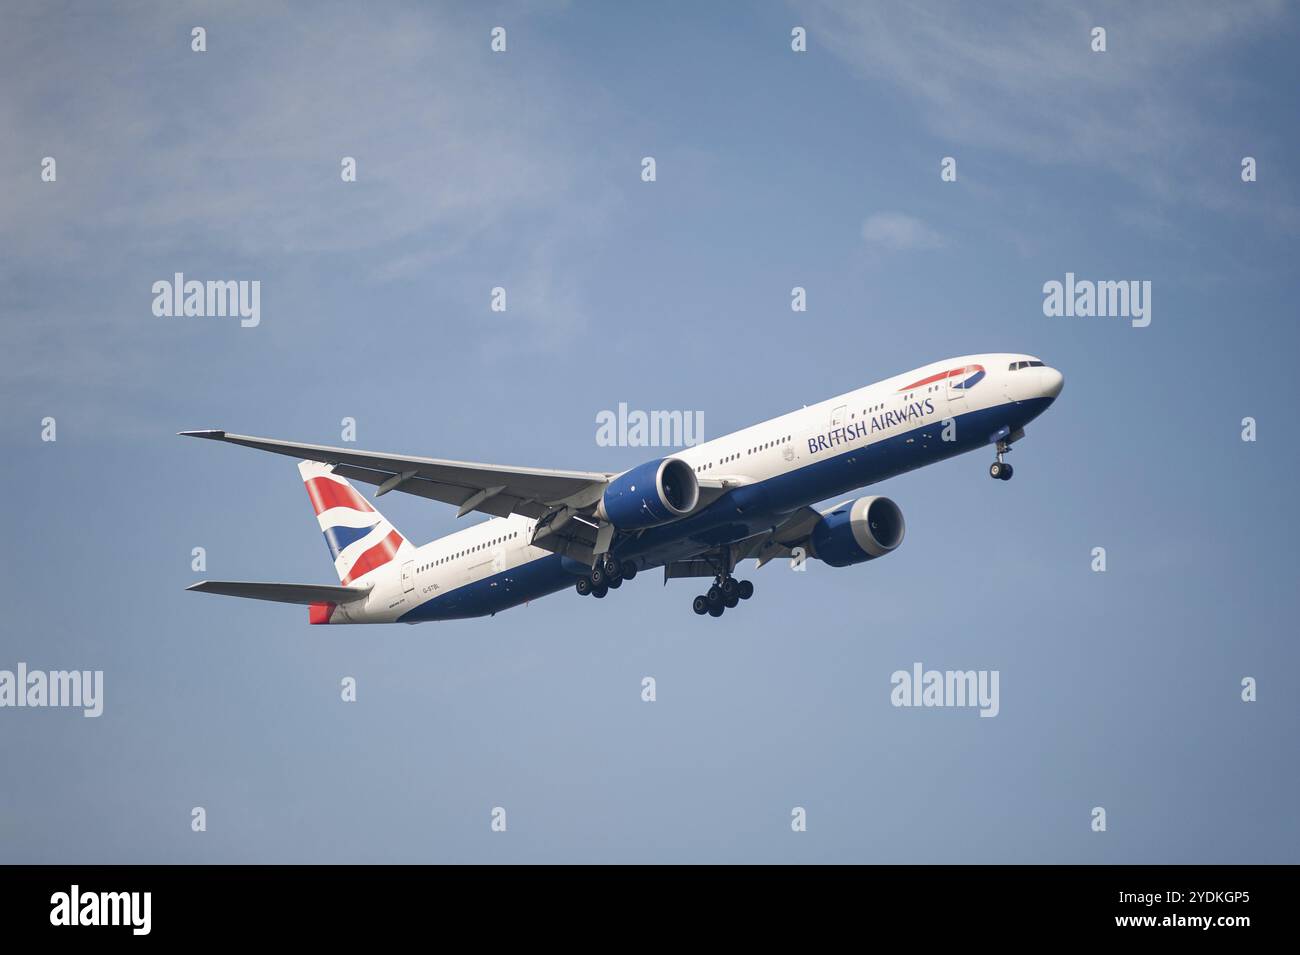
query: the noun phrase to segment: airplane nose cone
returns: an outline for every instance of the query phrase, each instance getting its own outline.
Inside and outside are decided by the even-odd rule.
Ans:
[[[1046,367],[1041,370],[1044,396],[1054,399],[1059,395],[1063,387],[1064,379],[1062,373],[1054,368]]]

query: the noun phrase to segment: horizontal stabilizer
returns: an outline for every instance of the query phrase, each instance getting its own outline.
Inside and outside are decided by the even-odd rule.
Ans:
[[[362,599],[369,593],[370,587],[360,587],[260,582],[218,581],[203,581],[186,588],[191,591],[303,605],[320,604],[342,604]]]

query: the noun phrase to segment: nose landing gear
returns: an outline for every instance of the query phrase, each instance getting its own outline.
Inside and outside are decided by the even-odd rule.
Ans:
[[[1011,450],[1009,442],[1003,439],[997,441],[997,460],[989,467],[989,473],[992,478],[1005,481],[1010,480],[1014,472],[1013,467],[1004,461],[1004,455]]]

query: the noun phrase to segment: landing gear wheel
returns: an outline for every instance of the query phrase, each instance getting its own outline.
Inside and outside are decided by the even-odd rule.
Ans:
[[[720,606],[724,599],[721,587],[714,585],[709,588],[707,595],[707,599],[711,606]]]
[[[716,606],[710,606],[708,610],[709,615],[716,618],[722,616],[724,609],[723,605],[720,604]]]
[[[727,609],[731,609],[737,606],[740,599],[738,595],[735,595],[731,597],[724,598],[724,604]]]
[[[622,566],[621,562],[610,554],[606,554],[600,563],[608,581],[621,578],[622,574]]]
[[[584,577],[580,579],[576,582],[575,589],[580,596],[586,596],[592,594],[592,586],[590,580]]]
[[[1009,480],[1014,472],[1012,466],[1004,461],[1004,455],[1011,451],[1010,443],[1003,439],[996,442],[996,461],[990,465],[989,473],[992,478],[1002,480]],[[1023,436],[1023,432],[1019,432],[1020,436]]]
[[[703,615],[709,612],[709,603],[706,597],[701,595],[695,597],[692,603],[692,608],[695,614],[699,615]]]
[[[622,578],[626,580],[631,580],[637,575],[637,566],[631,561],[626,561],[622,563],[621,568]]]
[[[602,583],[600,586],[592,586],[591,595],[597,598],[604,598],[608,592],[608,587]]]
[[[738,599],[739,591],[739,582],[734,578],[728,577],[721,582],[721,589],[724,599],[728,602],[728,606],[734,606],[733,599]]]
[[[608,589],[618,589],[624,580],[620,577],[609,578],[607,585]]]
[[[753,596],[754,590],[754,586],[751,581],[745,580],[741,580],[738,585],[739,593],[739,597],[743,600],[748,600]]]
[[[590,573],[589,577],[593,590],[597,588],[604,589],[608,581],[608,578],[604,570],[601,566],[597,565]]]

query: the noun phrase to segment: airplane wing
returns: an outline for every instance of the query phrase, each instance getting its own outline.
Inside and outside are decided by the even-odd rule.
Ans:
[[[806,543],[813,527],[823,514],[811,507],[803,507],[791,513],[776,527],[729,545],[729,553],[705,552],[693,558],[671,562],[664,565],[664,583],[673,578],[714,576],[719,572],[720,564],[728,562],[733,567],[746,559],[757,559],[759,568],[774,558],[791,556],[793,548]]]
[[[185,589],[192,591],[295,604],[346,603],[364,598],[370,591],[370,587],[358,587],[259,582],[217,581],[202,581]]]
[[[701,476],[696,479],[699,489],[699,509],[707,507],[720,497],[730,491],[741,486],[751,483],[751,479],[742,476],[722,475],[715,476]]]
[[[791,556],[793,548],[806,542],[814,526],[823,514],[811,507],[803,507],[793,512],[776,528],[733,545],[737,550],[735,557],[736,562],[749,558],[758,559],[758,568],[774,558]]]
[[[566,505],[574,510],[595,504],[613,474],[600,472],[569,471],[503,466],[353,450],[228,433],[220,430],[184,431],[182,435],[216,440],[333,465],[333,471],[341,477],[378,486],[377,496],[396,490],[458,506],[458,517],[474,510],[501,518],[515,513],[539,519]]]

